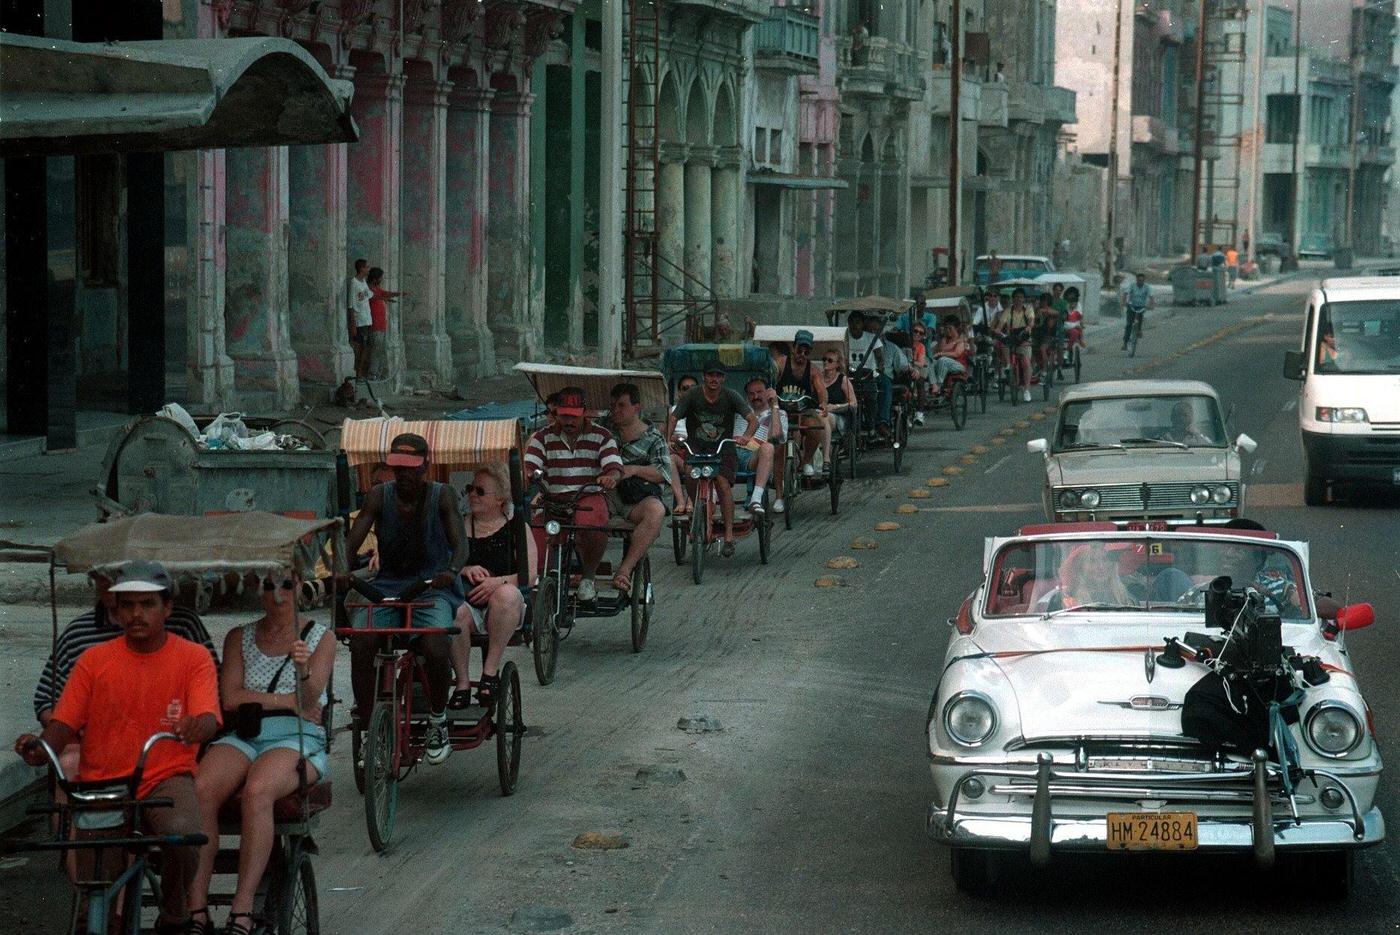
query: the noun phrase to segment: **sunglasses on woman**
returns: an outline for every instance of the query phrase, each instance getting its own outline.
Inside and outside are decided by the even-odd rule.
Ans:
[[[287,579],[280,582],[275,582],[271,580],[265,580],[263,583],[263,591],[268,592],[274,591],[279,587],[284,590],[291,590],[295,587],[294,583],[291,579]]]
[[[465,490],[469,495],[473,495],[483,497],[491,495],[491,492],[484,487],[479,485],[468,485]]]

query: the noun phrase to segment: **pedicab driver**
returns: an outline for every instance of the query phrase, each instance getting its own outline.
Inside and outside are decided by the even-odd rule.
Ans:
[[[40,737],[60,756],[65,747],[82,737],[77,779],[84,782],[120,782],[133,774],[142,746],[152,734],[173,732],[182,742],[160,742],[150,748],[137,799],[170,798],[173,806],[142,810],[143,831],[160,836],[198,833],[202,827],[193,778],[199,746],[214,736],[220,724],[217,674],[209,651],[202,646],[168,633],[165,624],[172,610],[172,582],[159,563],[140,561],[123,565],[109,591],[115,596],[115,615],[124,635],[88,649],[79,658]],[[160,914],[156,932],[185,932],[189,919],[185,893],[197,866],[198,852],[194,847],[163,848]],[[78,851],[78,878],[91,879],[96,873],[115,880],[122,862],[107,855],[103,867],[94,867],[97,851]],[[15,743],[15,751],[32,766],[47,762],[33,734],[22,734]]]
[[[409,432],[394,437],[385,460],[395,479],[372,487],[346,539],[347,554],[355,555],[372,528],[379,544],[379,570],[372,583],[387,596],[397,596],[415,584],[430,580],[431,588],[413,599],[432,606],[412,610],[413,627],[450,628],[457,608],[466,600],[459,570],[467,565],[468,545],[456,496],[447,484],[427,481],[429,446],[423,437]],[[429,727],[425,739],[425,758],[429,764],[442,764],[451,752],[445,718],[452,673],[449,637],[444,634],[420,637],[418,651],[423,656],[429,684]],[[352,683],[358,717],[367,719],[374,694],[374,659],[379,640],[358,638],[351,641]],[[395,628],[404,626],[404,609],[380,608],[373,610],[372,625],[376,628]]]

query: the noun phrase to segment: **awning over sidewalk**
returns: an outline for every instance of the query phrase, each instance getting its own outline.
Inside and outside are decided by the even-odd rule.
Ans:
[[[798,189],[845,189],[849,187],[848,181],[833,177],[806,175],[776,172],[770,170],[748,171],[746,178],[749,183],[767,185]]]
[[[3,33],[0,37],[0,157],[136,151],[157,151],[355,141],[359,136],[350,112],[353,84],[330,78],[311,55],[291,40],[265,37],[113,43],[81,43]]]

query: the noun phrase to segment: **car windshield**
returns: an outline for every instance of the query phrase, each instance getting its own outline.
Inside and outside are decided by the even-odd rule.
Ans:
[[[1266,598],[1266,606],[1290,620],[1310,620],[1309,600],[1304,588],[1301,566],[1292,550],[1243,536],[1236,541],[1143,536],[1139,538],[1044,540],[1008,544],[995,556],[984,611],[986,617],[1037,615],[1073,623],[1077,610],[1101,613],[1163,612],[1176,613],[1203,613],[1205,587],[1218,575],[1229,575],[1235,587],[1252,586]]]
[[[1400,373],[1400,300],[1349,301],[1323,304],[1318,320],[1317,336],[1314,350],[1315,372],[1319,374],[1383,374]]]
[[[1223,423],[1217,402],[1213,397],[1201,395],[1155,395],[1075,400],[1062,407],[1053,450],[1058,451],[1094,448],[1140,447],[1224,447],[1226,443]]]

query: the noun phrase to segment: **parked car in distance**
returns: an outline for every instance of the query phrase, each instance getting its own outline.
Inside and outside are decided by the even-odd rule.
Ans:
[[[1111,520],[1136,518],[1220,523],[1242,514],[1245,490],[1240,453],[1252,453],[1258,445],[1243,433],[1231,443],[1217,393],[1208,383],[1182,380],[1123,380],[1087,383],[1067,388],[1061,398],[1052,437],[1028,441],[1028,450],[1044,455],[1046,476],[1041,499],[1049,521]]]
[[[1056,272],[1055,266],[1049,257],[1033,255],[997,255],[1000,262],[999,281],[1003,280],[1023,278],[1032,279],[1044,273]],[[974,284],[985,286],[990,282],[990,254],[976,257],[974,268]]]

